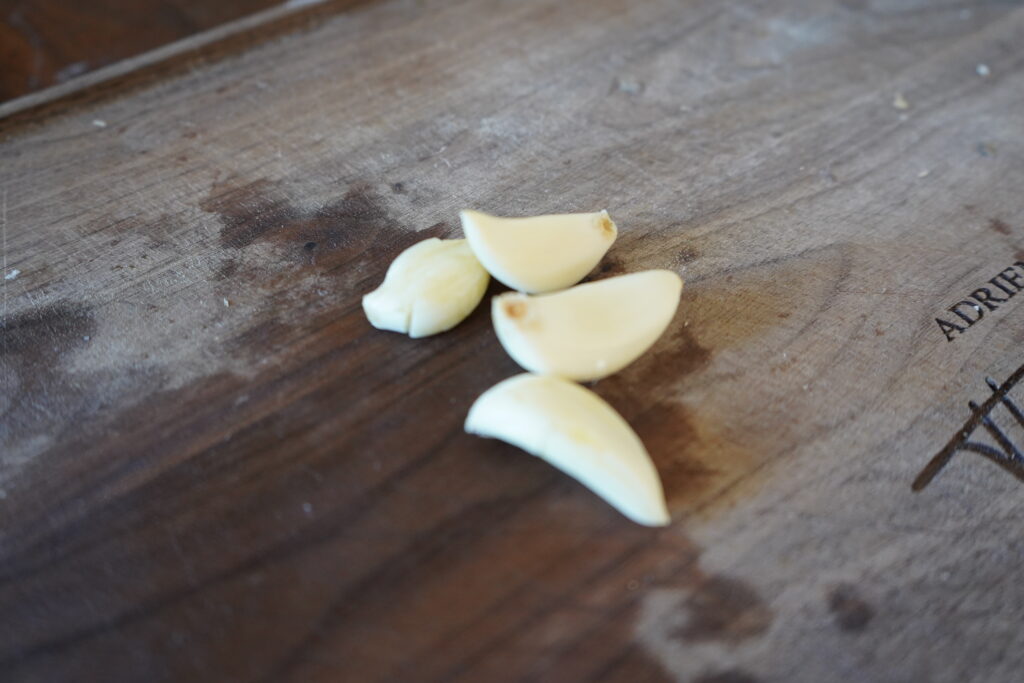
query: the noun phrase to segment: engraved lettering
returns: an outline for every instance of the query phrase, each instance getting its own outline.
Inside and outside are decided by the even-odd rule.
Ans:
[[[1016,261],[1012,266],[1005,268],[987,281],[988,287],[979,287],[947,310],[959,320],[953,321],[945,316],[934,318],[948,343],[981,320],[986,312],[996,311],[1001,304],[1005,304],[1019,292],[1024,289],[1024,261]]]
[[[999,274],[995,277],[988,281],[990,283],[1001,290],[1001,291],[1007,295],[1007,299],[1011,298],[1017,293],[1014,291],[1009,289],[1003,285],[999,281]]]
[[[946,337],[947,341],[950,342],[954,340],[953,333],[954,331],[962,334],[965,328],[936,317],[936,321]]]
[[[984,310],[979,304],[966,300],[960,302],[949,309],[950,312],[955,314],[967,323],[966,327],[969,327],[982,318],[984,314]],[[959,310],[963,306],[968,306],[974,309],[978,313],[977,317],[972,319]]]
[[[1008,299],[1003,299],[992,295],[991,291],[987,288],[981,287],[974,291],[970,296],[980,303],[984,304],[989,311],[994,311],[999,307],[992,303],[993,302],[1005,303]]]
[[[1021,275],[1017,274],[1016,270],[1012,267],[1009,267],[1002,271],[998,277],[1002,277],[1007,282],[1014,286],[1018,290],[1024,289],[1024,285],[1017,284],[1017,281],[1022,279]]]

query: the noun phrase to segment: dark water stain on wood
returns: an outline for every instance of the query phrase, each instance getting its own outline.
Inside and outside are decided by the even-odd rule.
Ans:
[[[678,263],[681,265],[689,263],[696,260],[700,255],[699,250],[692,246],[687,246],[680,249],[677,255],[678,257]]]
[[[737,669],[732,669],[724,671],[706,673],[693,680],[693,683],[759,683],[758,679],[747,672]]]
[[[177,242],[181,234],[188,232],[189,226],[181,221],[180,216],[164,213],[154,218],[144,218],[140,215],[132,215],[112,223],[105,221],[95,221],[90,226],[90,230],[94,230],[99,234],[109,234],[116,235],[109,246],[114,247],[129,235],[138,235],[144,237],[146,241],[144,249],[151,251],[168,249],[179,253],[181,247]],[[124,244],[120,252],[125,259],[147,258],[140,253],[143,249]]]
[[[838,627],[843,631],[857,633],[863,631],[874,617],[875,612],[873,607],[859,595],[858,589],[853,584],[841,584],[834,587],[827,596],[828,605]]]
[[[285,229],[288,225],[305,219],[304,213],[292,206],[282,194],[277,185],[266,179],[260,179],[244,184],[238,184],[233,179],[214,183],[209,194],[199,205],[203,211],[217,214],[222,224],[220,232],[220,242],[223,247],[234,249],[242,249],[265,237],[269,233]]]
[[[208,197],[200,203],[201,210],[219,215],[221,222],[220,241],[223,246],[234,249],[241,249],[263,240],[298,242],[300,246],[314,240],[330,250],[347,246],[360,237],[362,232],[384,233],[383,238],[391,237],[399,228],[374,194],[366,186],[353,186],[340,198],[317,208],[298,207],[291,203],[278,185],[265,179],[261,179],[242,185],[232,185],[232,181],[223,181],[214,185]]]
[[[762,636],[772,627],[775,617],[771,608],[754,587],[739,577],[705,571],[700,564],[701,548],[692,542],[678,523],[671,537],[676,559],[670,567],[664,567],[664,550],[644,549],[636,553],[640,566],[648,559],[660,567],[645,577],[645,586],[659,592],[638,599],[622,622],[634,625],[631,634],[636,638],[635,624],[642,605],[647,604],[649,599],[669,601],[670,609],[660,610],[664,616],[656,623],[646,622],[644,629],[660,639],[667,637],[678,640],[683,649],[700,644],[714,643],[729,648]],[[695,680],[710,683],[757,683],[757,677],[738,669],[702,671]]]
[[[657,345],[653,350],[652,361],[641,366],[646,381],[653,382],[658,372],[657,367],[670,368],[676,376],[695,373],[705,368],[711,360],[713,353],[712,349],[703,346],[690,331],[686,322],[678,319],[668,336],[667,343]]]
[[[257,243],[269,244],[282,251],[282,262],[311,267],[324,274],[351,277],[353,261],[390,260],[407,247],[428,237],[446,237],[451,231],[446,222],[437,223],[423,230],[416,230],[415,226],[402,224],[391,215],[386,202],[368,183],[353,183],[341,197],[317,207],[297,206],[290,201],[281,185],[264,179],[241,184],[236,178],[214,183],[207,197],[200,202],[200,209],[217,215],[221,223],[220,242],[225,249],[241,251]],[[265,280],[265,273],[261,273],[257,279]]]
[[[221,261],[214,272],[213,277],[214,280],[221,281],[230,279],[238,269],[238,261],[232,258],[228,258]]]
[[[688,536],[683,523],[677,522],[672,529],[658,537],[658,542],[635,548],[612,581],[634,576],[633,587],[623,596],[630,604],[616,624],[619,640],[650,644],[647,639],[653,637],[660,643],[666,638],[678,640],[683,651],[692,646],[713,643],[729,649],[762,636],[772,627],[775,616],[768,604],[754,587],[740,577],[705,571],[700,562],[703,549]],[[666,670],[665,663],[648,648],[642,648],[643,657],[627,657],[625,666],[615,660],[584,680],[692,680],[728,683],[757,683],[758,678],[739,669],[706,670],[693,679],[684,679]],[[644,621],[642,630],[637,631],[637,618],[651,606],[652,602],[661,603],[658,622]],[[600,645],[577,648],[583,657],[602,657]],[[568,676],[560,680],[584,679]]]
[[[4,394],[0,399],[0,435],[11,451],[16,451],[19,440],[41,435],[52,436],[51,422],[55,414],[80,415],[88,406],[88,389],[66,377],[63,361],[65,356],[91,342],[97,327],[91,307],[70,301],[59,302],[17,313],[0,320],[0,373],[4,378]]]
[[[1012,233],[1011,227],[1004,221],[998,218],[991,218],[989,221],[989,227],[994,231],[1004,235],[1011,235]]]
[[[754,589],[739,579],[718,575],[712,575],[699,582],[686,602],[689,617],[687,623],[677,632],[677,636],[687,642],[715,641],[736,643],[761,635],[767,631],[773,620],[772,612]]]
[[[4,340],[0,348],[0,356],[19,356],[24,364],[32,366],[36,374],[52,372],[52,363],[58,359],[62,353],[82,345],[84,336],[90,335],[96,329],[90,307],[75,302],[61,301],[56,303],[28,310],[3,319],[2,326]]]
[[[704,436],[707,426],[699,424],[699,420],[681,400],[664,396],[673,387],[678,386],[681,377],[701,372],[711,360],[713,352],[699,343],[682,320],[678,320],[672,330],[647,353],[622,371],[595,384],[594,390],[609,401],[630,424],[643,442],[659,473],[671,511],[695,510],[749,465],[749,458],[742,452],[718,439]]]
[[[693,508],[711,492],[721,484],[724,478],[733,468],[732,463],[726,463],[716,456],[713,467],[701,454],[706,451],[707,445],[701,441],[688,407],[673,401],[657,404],[633,419],[631,424],[645,446],[655,464],[663,484],[667,502],[672,510]]]
[[[672,326],[650,350],[620,372],[597,383],[597,387],[602,395],[617,400],[616,405],[633,403],[629,398],[639,392],[647,396],[660,396],[664,390],[671,386],[677,386],[681,377],[698,372],[706,367],[713,354],[712,350],[701,345],[689,330],[682,316],[678,316]]]
[[[45,395],[59,401],[62,395],[53,393],[54,388],[65,383],[61,362],[64,355],[87,344],[95,333],[96,326],[91,307],[76,302],[60,301],[52,304],[24,311],[5,318],[0,322],[3,338],[0,348],[0,358],[20,377],[20,388],[17,394]],[[19,402],[16,396],[12,405],[17,406]]]
[[[612,256],[606,256],[600,263],[587,280],[594,280],[627,273],[628,269],[625,263],[620,258]]]

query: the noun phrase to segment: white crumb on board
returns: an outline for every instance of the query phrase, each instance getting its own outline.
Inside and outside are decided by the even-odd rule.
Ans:
[[[5,280],[10,281],[16,279],[22,272],[18,269],[11,269],[4,277]]]
[[[108,125],[107,124],[104,120],[100,119],[95,119],[92,121],[92,125],[96,126],[98,128],[104,128]]]
[[[222,300],[223,304],[225,307],[229,307],[230,305],[230,303],[228,299],[227,298],[223,298]]]
[[[905,110],[909,108],[909,103],[905,98],[902,93],[897,92],[894,96],[892,106],[899,110]]]
[[[989,67],[985,63],[981,63],[976,66],[976,71],[979,76],[986,77],[990,75],[991,71]]]
[[[924,169],[926,170],[921,170],[918,174],[918,178],[923,178],[927,177],[930,173],[930,170]]]

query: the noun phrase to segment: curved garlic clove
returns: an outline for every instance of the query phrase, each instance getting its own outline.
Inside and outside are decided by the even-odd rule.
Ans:
[[[463,231],[479,261],[498,280],[513,289],[533,293],[549,292],[569,287],[578,282],[594,268],[616,239],[617,228],[606,212],[552,215],[522,218],[501,218],[470,210],[460,212]]]
[[[465,239],[449,240],[429,238],[403,251],[390,265],[382,285],[362,298],[363,308],[371,324],[378,329],[407,333],[413,338],[424,337],[451,329],[469,315],[479,303],[485,292],[489,279],[488,272],[480,265]]]
[[[612,374],[635,360],[659,338],[673,317],[679,303],[682,281],[676,273],[665,270],[650,270],[587,283],[562,292],[536,296],[508,292],[492,299],[492,320],[499,340],[510,356],[525,369],[536,373],[551,374],[579,381],[597,380]]]
[[[649,526],[665,526],[670,521],[659,476],[643,445],[633,430],[613,408],[591,391],[566,380],[550,376],[522,374],[501,382],[481,395],[471,407],[465,425],[466,432],[505,441],[545,460],[581,482],[634,522]]]

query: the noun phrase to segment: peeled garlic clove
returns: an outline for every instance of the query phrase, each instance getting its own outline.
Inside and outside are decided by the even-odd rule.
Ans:
[[[481,395],[471,408],[464,427],[467,432],[504,441],[542,458],[584,484],[633,521],[648,526],[664,526],[670,521],[659,476],[641,441],[621,416],[596,394],[576,384],[556,377],[522,374],[501,382]]]
[[[536,373],[551,374],[579,381],[597,380],[612,374],[632,362],[651,346],[665,330],[675,313],[680,297],[682,281],[676,273],[665,270],[650,270],[591,282],[557,293],[533,296],[512,292],[495,297],[492,301],[492,320],[499,340],[510,356],[525,369]]]
[[[482,299],[490,277],[481,265],[464,239],[448,240],[429,238],[405,250],[391,263],[381,287],[363,297],[363,308],[371,324],[378,329],[407,333],[414,338],[427,336],[448,330],[456,325],[469,315]]]
[[[549,292],[572,286],[594,268],[616,239],[617,228],[606,212],[552,215],[523,218],[501,218],[470,210],[459,213],[464,233],[481,264],[498,280],[513,289],[532,293]]]

